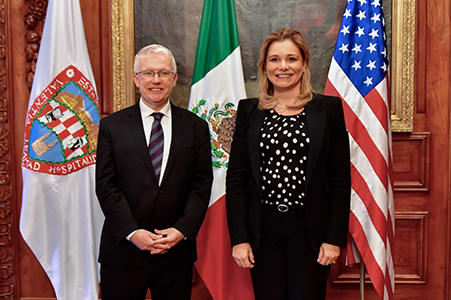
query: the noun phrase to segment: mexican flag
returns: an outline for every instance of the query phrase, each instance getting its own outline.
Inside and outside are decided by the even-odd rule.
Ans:
[[[237,104],[239,100],[246,97],[234,2],[233,0],[205,0],[200,27],[191,92],[189,109],[208,122],[210,129],[214,176],[214,180],[210,202],[206,217],[197,238],[198,256],[196,267],[211,294],[215,300],[254,299],[249,269],[240,269],[235,263],[231,255],[231,247],[227,224],[225,198],[225,181],[231,144],[235,125]]]

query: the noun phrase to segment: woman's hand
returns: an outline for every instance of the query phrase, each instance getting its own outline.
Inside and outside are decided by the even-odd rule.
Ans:
[[[340,249],[338,246],[326,243],[323,243],[320,248],[319,256],[318,257],[317,262],[321,264],[322,265],[327,265],[334,264],[338,258],[340,254]]]
[[[235,261],[239,267],[246,268],[253,268],[255,263],[253,254],[252,249],[249,243],[243,243],[233,246],[232,252],[232,255]]]

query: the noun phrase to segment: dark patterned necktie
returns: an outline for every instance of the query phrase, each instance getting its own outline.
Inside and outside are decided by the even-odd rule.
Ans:
[[[160,176],[163,154],[164,143],[164,139],[163,130],[161,124],[161,119],[163,115],[162,113],[153,113],[154,121],[152,125],[150,140],[148,148],[152,163],[158,183]]]

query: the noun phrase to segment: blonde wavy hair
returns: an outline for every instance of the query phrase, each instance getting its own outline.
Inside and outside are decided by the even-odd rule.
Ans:
[[[297,104],[289,108],[303,108],[313,97],[313,90],[310,81],[311,76],[309,70],[310,52],[306,41],[298,31],[288,28],[282,28],[270,34],[264,41],[261,47],[258,63],[259,99],[259,107],[262,109],[270,109],[275,107],[279,100],[274,95],[274,88],[272,83],[268,79],[266,72],[266,65],[268,49],[273,42],[281,42],[287,40],[291,40],[299,49],[305,65],[304,73],[301,78],[301,82],[300,93],[297,95],[296,100]]]

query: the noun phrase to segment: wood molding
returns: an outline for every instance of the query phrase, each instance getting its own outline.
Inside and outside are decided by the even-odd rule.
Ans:
[[[397,192],[428,192],[429,188],[429,164],[430,132],[416,132],[418,133],[406,134],[393,134],[393,157],[394,191]]]
[[[396,239],[395,248],[395,277],[396,283],[411,284],[426,284],[427,264],[428,229],[427,224],[428,218],[428,212],[398,212],[396,217],[395,226],[396,230],[395,235]]]
[[[43,27],[47,9],[48,0],[32,0],[28,7],[28,13],[24,16],[24,20],[25,26],[28,31],[26,37],[27,46],[26,49],[27,71],[27,87],[31,90],[32,85],[34,77],[37,59],[41,40],[42,36]]]
[[[111,13],[111,5],[110,1],[100,1],[99,6],[100,12],[99,12],[101,21],[100,28],[101,54],[101,77],[98,81],[99,101],[101,104],[101,114],[105,114],[107,115],[113,113],[113,84],[112,86],[113,78],[112,73],[113,63],[112,56],[113,58],[112,36]]]
[[[392,51],[392,62],[391,66],[392,80],[392,114],[391,116],[393,132],[413,132],[413,125],[414,95],[415,63],[415,39],[416,17],[416,0],[394,0],[392,10],[392,49],[398,49],[401,51]]]
[[[134,53],[134,8],[133,1],[123,1],[113,0],[111,4],[112,32],[113,66],[113,110],[117,111],[134,104],[134,97],[135,89],[132,81]]]
[[[15,295],[14,269],[12,234],[11,207],[12,192],[11,173],[10,163],[11,159],[10,147],[13,143],[13,137],[9,129],[10,126],[8,116],[12,116],[13,104],[12,92],[10,89],[12,80],[11,77],[11,59],[10,55],[11,47],[11,37],[5,33],[10,32],[8,27],[10,18],[9,9],[5,4],[4,0],[0,0],[0,5],[0,101],[0,299],[14,299]]]

